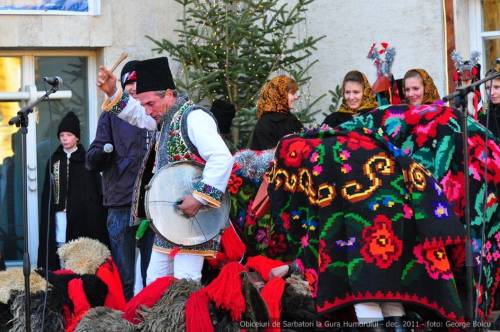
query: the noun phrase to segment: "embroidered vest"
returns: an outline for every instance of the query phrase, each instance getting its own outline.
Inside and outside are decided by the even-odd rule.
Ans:
[[[166,118],[162,127],[159,140],[156,143],[156,170],[173,162],[191,160],[195,160],[202,163],[206,163],[199,155],[198,150],[190,140],[188,134],[187,119],[190,112],[196,110],[202,110],[213,116],[210,112],[200,107],[189,102],[185,102],[172,116],[170,122]],[[177,247],[180,253],[188,253],[214,257],[216,252],[220,250],[219,236],[205,243],[187,248],[176,245],[156,235],[155,234],[154,246],[155,250],[170,253],[171,250]]]

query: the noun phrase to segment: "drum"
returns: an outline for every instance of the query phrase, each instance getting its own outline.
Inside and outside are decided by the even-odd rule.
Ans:
[[[202,180],[203,165],[192,161],[181,161],[172,163],[158,170],[146,188],[145,199],[145,210],[154,231],[163,238],[175,244],[188,247],[202,244],[214,238],[229,225],[229,213],[230,205],[228,193],[223,194],[220,208],[214,208],[205,206],[200,209],[196,216],[188,219],[177,207],[182,201],[183,197],[192,193],[194,184]]]

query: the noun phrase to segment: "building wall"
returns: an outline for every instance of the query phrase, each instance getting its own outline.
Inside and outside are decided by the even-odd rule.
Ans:
[[[368,0],[316,0],[310,6],[307,16],[307,33],[314,36],[327,35],[318,44],[318,50],[313,56],[320,61],[310,70],[313,78],[310,91],[316,96],[341,83],[343,77],[347,71],[354,69],[364,72],[372,84],[376,77],[376,69],[370,60],[366,58],[369,49],[373,42],[385,41],[396,48],[396,54],[392,69],[395,78],[402,78],[405,72],[412,68],[423,68],[428,71],[433,78],[441,94],[445,92],[446,75],[443,16],[442,1],[432,0],[407,0],[403,1],[385,0],[372,1]],[[327,109],[328,102],[325,97],[321,105],[323,109]]]
[[[172,0],[143,0],[139,2],[135,0],[101,0],[101,16],[67,16],[45,15],[0,15],[0,48],[54,48],[58,49],[75,48],[96,49],[98,58],[96,63],[108,65],[112,64],[122,51],[129,52],[129,59],[144,59],[156,55],[152,50],[154,44],[144,36],[149,35],[155,38],[174,38],[175,34],[173,30],[176,23],[175,18],[181,14],[181,6]]]
[[[445,93],[445,57],[442,1],[434,0],[407,0],[403,1],[385,0],[316,0],[311,4],[307,13],[307,20],[297,31],[298,37],[309,35],[315,36],[326,35],[318,44],[318,49],[311,60],[318,58],[319,62],[311,70],[312,82],[303,95],[313,99],[340,84],[345,73],[353,68],[365,72],[371,82],[375,81],[376,73],[375,66],[366,57],[369,48],[373,42],[385,41],[396,48],[397,52],[393,66],[393,72],[396,78],[401,78],[409,68],[420,67],[426,69],[435,80],[437,86],[441,93]],[[178,27],[176,20],[182,13],[182,7],[173,0],[144,0],[140,2],[133,0],[102,0],[101,5],[101,16],[30,16],[4,15],[0,16],[0,48],[84,48],[97,50],[97,64],[111,65],[122,51],[129,52],[129,58],[142,59],[158,55],[152,51],[154,44],[144,36],[173,39],[177,36],[173,30]],[[317,107],[327,111],[329,103],[329,98],[325,97]],[[319,114],[318,121],[323,119]]]

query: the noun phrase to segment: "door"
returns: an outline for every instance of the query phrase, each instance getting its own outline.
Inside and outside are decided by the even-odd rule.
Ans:
[[[89,138],[94,136],[97,116],[97,110],[95,85],[90,82],[95,82],[95,55],[91,52],[25,52],[17,54],[13,51],[6,54],[0,53],[0,246],[8,265],[18,265],[22,263],[24,243],[24,227],[22,218],[23,200],[22,196],[21,135],[19,129],[8,125],[8,121],[24,105],[42,95],[49,87],[40,79],[45,76],[59,76],[64,80],[59,92],[52,95],[53,99],[43,102],[37,106],[34,113],[30,115],[27,139],[27,157],[28,201],[27,199],[29,249],[31,264],[36,265],[38,246],[38,224],[40,214],[49,212],[40,205],[47,163],[50,156],[58,146],[57,128],[60,121],[69,111],[74,112],[80,120],[81,132],[81,142],[86,149],[89,144]]]

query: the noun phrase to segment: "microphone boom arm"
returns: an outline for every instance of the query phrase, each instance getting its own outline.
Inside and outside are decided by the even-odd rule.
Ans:
[[[26,117],[32,112],[34,107],[38,105],[40,103],[48,99],[51,94],[56,92],[59,88],[59,86],[55,85],[57,86],[52,86],[50,90],[49,90],[43,95],[42,96],[31,103],[21,108],[17,113],[17,115],[11,118],[8,123],[10,125],[16,125],[17,127],[22,126],[24,127],[27,126],[27,121],[25,121]]]
[[[493,80],[497,78],[500,78],[500,71],[495,73],[475,82],[469,85],[464,87],[460,87],[454,92],[445,96],[441,99],[445,102],[452,100],[456,97],[459,96],[464,96],[475,89],[478,86],[488,81]]]

